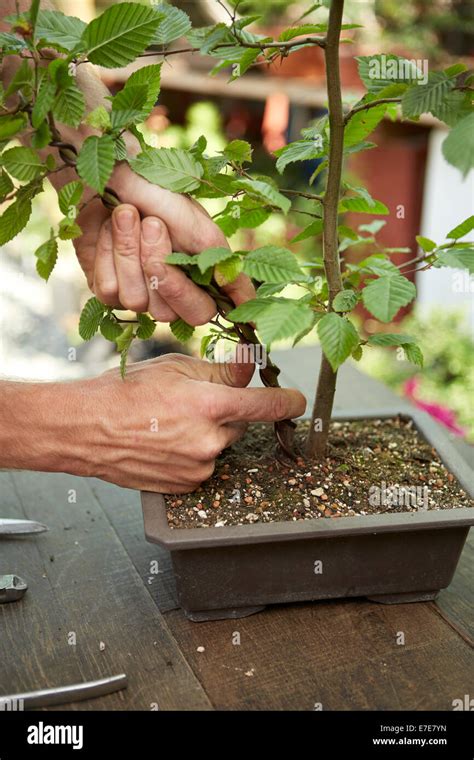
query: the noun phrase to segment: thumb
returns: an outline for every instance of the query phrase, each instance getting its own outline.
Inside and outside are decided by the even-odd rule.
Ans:
[[[203,362],[206,375],[205,379],[209,382],[226,385],[232,387],[242,388],[247,386],[251,380],[255,369],[255,365],[254,346],[246,344],[234,344],[223,362]]]
[[[216,388],[214,395],[214,404],[220,423],[244,421],[245,422],[272,422],[285,419],[290,419],[301,416],[304,412],[306,407],[306,400],[303,394],[295,389],[273,388]]]

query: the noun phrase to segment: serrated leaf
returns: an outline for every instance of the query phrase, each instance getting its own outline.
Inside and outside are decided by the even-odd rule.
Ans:
[[[346,290],[340,291],[335,297],[332,304],[334,311],[339,312],[346,312],[351,311],[357,304],[359,299],[359,295],[356,291],[347,289]]]
[[[116,342],[117,337],[121,334],[123,329],[119,323],[109,314],[107,313],[103,318],[100,324],[100,331],[104,338],[112,342]]]
[[[240,179],[234,183],[235,188],[245,190],[250,197],[263,200],[267,203],[280,209],[286,214],[291,207],[291,201],[283,195],[271,185],[267,182],[253,179]]]
[[[203,273],[199,269],[197,266],[190,266],[187,272],[191,278],[194,283],[205,286],[209,285],[212,279],[213,275],[213,269],[210,268]]]
[[[58,202],[61,212],[66,216],[70,214],[71,208],[74,209],[80,203],[83,192],[83,183],[77,180],[68,183],[61,188],[58,192]]]
[[[52,107],[53,114],[57,121],[72,127],[77,127],[80,123],[83,117],[85,110],[85,100],[82,91],[73,83],[58,93]]]
[[[273,283],[286,282],[284,283],[306,281],[306,275],[303,274],[293,253],[287,249],[271,245],[269,245],[254,250],[248,253],[244,259],[243,271],[251,277],[261,282]]]
[[[242,259],[237,255],[235,255],[230,258],[223,261],[216,265],[214,271],[214,277],[219,287],[223,287],[236,279],[242,270]]]
[[[322,231],[323,227],[323,220],[318,219],[311,223],[300,232],[296,236],[292,238],[290,242],[293,243],[299,242],[311,237],[319,235]]]
[[[380,333],[369,336],[368,341],[369,345],[384,347],[393,346],[404,346],[415,342],[415,339],[411,336],[399,333]]]
[[[57,260],[58,252],[58,247],[56,239],[52,238],[47,241],[38,247],[38,249],[34,252],[37,259],[36,265],[36,269],[41,278],[47,281],[53,270]]]
[[[195,257],[189,254],[184,253],[180,252],[175,252],[168,255],[166,259],[166,263],[173,265],[182,266],[189,266],[195,264]]]
[[[474,215],[472,215],[451,230],[446,236],[448,238],[458,240],[466,235],[474,229]]]
[[[459,121],[453,128],[442,144],[442,150],[444,157],[448,163],[459,169],[465,178],[468,173],[474,166],[474,112]]]
[[[135,84],[137,85],[127,86],[117,93],[112,100],[112,110],[110,115],[111,121],[111,125],[114,130],[120,130],[126,127],[130,124],[141,122],[146,118],[147,114],[145,107],[148,97],[148,88],[146,84]]]
[[[472,112],[471,96],[469,92],[464,92],[455,90],[451,90],[443,99],[438,106],[432,108],[432,112],[435,117],[444,122],[449,126],[453,127],[463,118]]]
[[[147,340],[151,338],[156,328],[156,324],[154,320],[145,313],[139,313],[137,317],[139,325],[136,332],[137,337],[143,340]]]
[[[351,117],[345,126],[344,135],[344,145],[346,148],[357,144],[363,141],[376,127],[382,120],[386,114],[387,108],[386,103],[367,110],[358,112]]]
[[[404,84],[421,81],[424,73],[418,69],[415,62],[392,54],[380,54],[378,55],[364,56],[356,57],[358,64],[359,75],[365,86],[370,92],[378,95],[382,90],[391,85],[398,83]]]
[[[415,344],[408,343],[402,346],[407,360],[423,368],[423,354],[420,347]]]
[[[93,297],[87,301],[82,310],[79,322],[79,334],[82,339],[86,341],[91,339],[99,329],[100,324],[107,309],[97,298]]]
[[[12,34],[7,32],[0,32],[0,49],[4,55],[11,53],[17,53],[22,51],[26,46],[25,41]]]
[[[354,198],[344,198],[339,204],[339,211],[340,213],[348,211],[359,213],[363,213],[381,215],[386,215],[390,213],[386,205],[380,201],[372,199],[370,201],[366,198]]]
[[[150,148],[129,161],[131,168],[138,174],[153,183],[175,192],[190,192],[200,186],[203,170],[201,164],[197,161],[185,150],[174,148],[164,148],[156,149]]]
[[[78,18],[71,16],[67,16],[58,11],[46,10],[39,10],[36,28],[36,38],[45,40],[50,46],[65,52],[69,52],[79,44],[86,25],[83,21]]]
[[[384,275],[366,285],[362,291],[362,299],[365,307],[373,316],[383,322],[390,322],[398,312],[401,307],[405,306],[415,298],[416,294],[416,288],[414,284],[406,278],[398,274]]]
[[[395,265],[385,254],[373,254],[357,264],[359,268],[365,272],[366,272],[378,275],[395,274],[399,274],[398,268]]]
[[[451,89],[455,86],[455,81],[446,76],[443,72],[433,72],[429,74],[427,83],[413,85],[406,91],[402,97],[402,112],[405,117],[415,117],[420,115],[437,109]]]
[[[59,225],[58,236],[61,240],[72,240],[77,238],[81,236],[83,232],[81,228],[73,219],[65,218],[61,220]]]
[[[212,267],[219,263],[231,258],[235,255],[229,248],[221,247],[214,247],[203,250],[199,255],[194,257],[195,262],[203,275],[211,266]]]
[[[105,130],[110,128],[111,124],[110,114],[102,104],[88,114],[84,120],[86,124],[96,129]]]
[[[134,3],[127,2],[111,6],[98,17],[89,23],[84,32],[81,41],[91,62],[107,68],[115,68],[124,66],[137,58],[147,47],[151,42],[157,29],[163,17],[153,8]]]
[[[11,193],[14,188],[14,186],[10,178],[6,172],[0,169],[0,203]]]
[[[208,354],[208,350],[212,342],[215,342],[215,335],[206,335],[201,339],[200,350],[200,357],[201,359],[205,357],[211,359],[210,352]]]
[[[419,235],[415,237],[418,244],[424,252],[430,252],[436,248],[436,243],[430,239]]]
[[[2,155],[2,163],[8,173],[12,176],[22,181],[30,181],[44,172],[45,167],[38,153],[31,148],[25,147],[15,147],[5,151]]]
[[[41,149],[45,147],[49,144],[52,139],[52,134],[48,123],[45,119],[33,134],[31,138],[31,146],[36,149]]]
[[[351,322],[345,318],[333,312],[326,314],[318,321],[317,330],[321,343],[321,347],[333,370],[336,371],[341,364],[349,357],[359,342],[359,337],[355,328]]]
[[[0,217],[0,246],[12,239],[27,225],[31,214],[31,200],[20,196],[10,204]]]
[[[49,80],[49,79],[45,71],[40,83],[38,93],[31,115],[31,120],[33,127],[39,127],[53,107],[56,91],[56,84]]]
[[[183,11],[176,7],[162,3],[156,6],[157,11],[163,17],[153,37],[151,45],[165,45],[187,34],[191,28],[191,22],[188,15]]]
[[[194,327],[190,325],[180,318],[170,323],[170,328],[172,333],[176,339],[180,342],[184,343],[188,341],[192,336],[194,332]]]
[[[223,155],[230,161],[239,165],[241,165],[246,162],[250,162],[252,157],[252,146],[246,141],[237,139],[230,142],[223,151]]]
[[[139,85],[147,85],[147,97],[143,106],[143,110],[147,115],[156,104],[160,91],[161,73],[162,63],[158,64],[153,64],[141,67],[136,71],[131,74],[126,83],[125,89]]]
[[[240,305],[229,313],[226,318],[233,322],[239,323],[252,322],[256,323],[259,334],[266,346],[277,340],[294,337],[313,324],[313,314],[305,301],[282,298],[257,298]]]
[[[438,251],[433,266],[437,268],[448,267],[458,269],[467,269],[470,274],[474,274],[474,246],[472,247],[455,247]]]
[[[21,90],[25,96],[29,99],[32,93],[32,88],[34,80],[34,70],[29,64],[27,60],[23,60],[21,64],[16,71],[10,83],[5,92],[5,101],[12,94]]]
[[[114,141],[110,135],[103,135],[101,136],[89,136],[84,142],[78,156],[77,165],[77,170],[80,177],[92,188],[100,194],[104,191],[105,186],[112,173],[115,161]]]
[[[115,340],[117,347],[118,351],[123,352],[128,350],[134,337],[134,330],[133,325],[129,324],[124,326],[120,334]]]
[[[315,140],[301,140],[293,142],[274,152],[277,157],[276,168],[281,175],[288,164],[296,162],[314,159],[324,155],[321,135],[317,135]]]

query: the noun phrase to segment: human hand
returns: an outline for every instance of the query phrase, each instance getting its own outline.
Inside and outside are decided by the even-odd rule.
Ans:
[[[116,369],[81,383],[82,404],[87,406],[87,410],[82,409],[82,429],[80,439],[87,450],[88,470],[74,473],[92,475],[121,486],[165,493],[184,493],[192,491],[212,474],[218,453],[241,437],[250,421],[273,421],[297,417],[305,411],[306,401],[298,390],[273,388],[245,388],[253,373],[253,365],[241,363],[214,364],[174,354],[130,365],[124,382]]]
[[[75,242],[76,252],[91,289],[103,303],[136,311],[148,311],[157,321],[170,322],[180,317],[192,325],[205,324],[216,314],[215,302],[178,268],[162,263],[173,249],[193,254],[210,247],[228,246],[224,235],[207,214],[203,207],[188,197],[170,192],[150,183],[133,172],[127,165],[122,164],[117,167],[109,184],[119,195],[123,203],[110,215],[99,200],[91,201],[79,215],[78,222],[85,233]],[[242,274],[223,289],[236,305],[255,297],[255,291],[248,277]]]

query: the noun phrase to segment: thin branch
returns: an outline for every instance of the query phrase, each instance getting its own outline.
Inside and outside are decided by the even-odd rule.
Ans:
[[[365,110],[368,110],[372,108],[382,104],[397,103],[401,103],[401,98],[383,98],[364,104],[352,108],[345,116],[344,119],[344,124],[347,124],[348,122],[355,114]]]
[[[324,196],[319,195],[315,194],[307,193],[300,191],[288,189],[279,189],[281,193],[293,195],[311,200],[315,200],[322,203],[324,202]]]

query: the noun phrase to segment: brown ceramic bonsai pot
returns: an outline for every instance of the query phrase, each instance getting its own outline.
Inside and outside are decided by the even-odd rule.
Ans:
[[[142,492],[145,534],[148,541],[161,544],[170,551],[176,579],[179,600],[187,617],[194,621],[242,617],[261,610],[269,604],[349,597],[366,597],[373,601],[389,604],[433,600],[441,589],[448,586],[453,576],[470,527],[474,522],[474,508],[456,508],[342,518],[336,521],[330,518],[207,528],[171,529],[167,522],[165,502],[161,494]],[[427,414],[414,411],[403,418],[411,418],[421,435],[436,449],[441,460],[466,492],[473,496],[472,472],[440,429]],[[337,419],[379,419],[395,416],[386,412],[382,414],[339,415]]]

